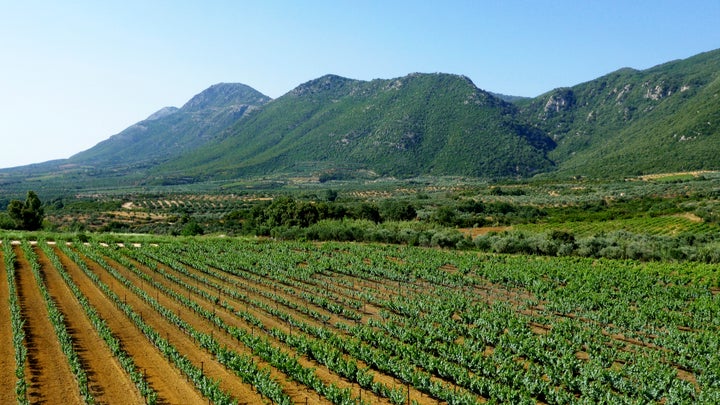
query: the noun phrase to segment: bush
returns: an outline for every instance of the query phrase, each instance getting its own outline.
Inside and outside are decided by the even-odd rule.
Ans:
[[[199,225],[196,221],[192,220],[185,225],[182,230],[181,233],[182,236],[189,236],[202,235],[204,232],[203,228]]]
[[[458,248],[465,239],[462,234],[455,230],[446,230],[439,230],[433,234],[430,240],[430,245],[435,247],[450,248]]]

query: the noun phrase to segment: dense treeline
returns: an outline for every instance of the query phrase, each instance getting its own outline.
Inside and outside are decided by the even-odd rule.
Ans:
[[[541,209],[535,206],[500,202],[484,202],[473,199],[459,199],[438,207],[421,219],[418,211],[427,207],[417,207],[407,200],[389,199],[380,203],[364,202],[353,205],[334,202],[316,202],[297,200],[290,197],[281,197],[242,211],[236,211],[226,216],[225,221],[236,225],[238,233],[268,236],[280,239],[375,242],[462,249],[478,249],[486,252],[559,256],[572,256],[653,261],[663,260],[720,263],[719,240],[715,233],[668,235],[637,234],[624,230],[608,232],[601,231],[577,238],[572,231],[554,229],[553,223],[588,218],[600,221],[629,218],[643,211],[648,217],[678,213],[678,200],[654,198],[634,199],[609,203],[604,200],[571,207]],[[547,230],[541,232],[519,231],[492,232],[472,238],[457,228],[466,228],[533,223],[548,221]],[[713,209],[695,210],[707,222],[711,222],[715,216]]]
[[[364,202],[354,205],[350,205],[333,202],[318,202],[298,200],[288,196],[282,196],[275,199],[257,204],[248,209],[232,211],[224,219],[225,223],[236,230],[245,233],[253,233],[260,236],[269,236],[275,229],[284,228],[307,228],[316,224],[321,221],[334,220],[362,220],[377,224],[388,221],[409,221],[415,219],[417,214],[415,207],[409,202],[405,200],[385,200],[379,204],[372,202]]]

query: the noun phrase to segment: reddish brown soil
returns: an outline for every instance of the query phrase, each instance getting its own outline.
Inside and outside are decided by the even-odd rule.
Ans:
[[[322,365],[304,357],[299,357],[298,361],[305,367],[314,368],[318,377],[327,384],[333,383],[342,388],[350,388],[355,396],[361,396],[361,390],[358,386],[335,374]],[[239,317],[220,306],[216,306],[212,303],[196,295],[193,299],[208,310],[215,308],[217,314],[228,324],[245,330],[249,333],[262,333],[246,323]],[[252,314],[263,322],[268,328],[276,328],[289,334],[289,329],[285,323],[267,315],[264,311],[259,311],[251,306],[246,309],[246,303],[237,301],[230,297],[222,294],[221,299],[227,302],[235,308],[241,308]],[[289,392],[295,403],[304,403],[307,397],[310,404],[317,400],[326,403],[326,398],[319,399],[312,394],[308,394],[307,388],[301,385],[296,398]],[[166,267],[162,266],[163,270],[173,274],[189,284],[216,295],[216,290],[211,291],[207,286]],[[180,294],[187,295],[187,290],[166,280],[162,276],[152,273],[148,269],[138,265],[157,280]],[[362,390],[362,396],[365,401],[375,404],[385,404],[390,402],[385,398],[379,397],[371,392]],[[271,341],[273,345],[282,348],[285,352],[293,353],[294,349],[288,347],[283,343],[269,336],[265,336]],[[225,284],[221,280],[213,279],[216,283]],[[262,300],[262,297],[254,295],[254,299]],[[290,379],[286,375],[278,379]],[[231,338],[228,344],[233,345],[234,343]],[[218,336],[218,340],[224,337]]]
[[[124,348],[133,359],[137,367],[144,372],[149,383],[158,394],[158,404],[201,404],[207,402],[194,388],[159,352],[136,327],[99,289],[82,271],[79,267],[60,252],[56,250],[63,265],[83,293],[112,330],[115,337],[121,341]]]
[[[14,370],[16,369],[14,348],[12,341],[12,331],[9,305],[7,304],[9,299],[9,289],[2,251],[0,251],[0,403],[5,404],[15,403],[15,394],[14,389],[16,381]]]
[[[45,302],[38,287],[29,265],[20,247],[15,247],[15,251],[18,261],[16,276],[17,289],[22,312],[25,322],[24,329],[28,360],[28,364],[26,368],[26,379],[28,383],[28,400],[34,404],[79,404],[83,403],[75,377],[71,371],[66,358],[62,351],[53,327],[49,319]]]
[[[128,375],[122,368],[119,363],[103,340],[96,331],[71,291],[60,275],[41,251],[36,249],[46,280],[47,287],[57,306],[64,314],[66,326],[73,339],[76,350],[88,375],[90,391],[98,404],[142,403],[143,399]]]
[[[355,299],[354,295],[347,290],[356,291],[361,290],[356,286],[351,288],[342,284],[338,283],[333,279],[346,277],[338,273],[323,274],[317,273],[315,276],[319,276],[318,280],[329,285],[329,290],[339,297],[343,297],[349,299]],[[416,401],[420,404],[431,403],[436,403],[436,400],[425,396],[424,394],[413,387],[410,388],[410,397],[411,401]],[[380,381],[391,387],[403,386],[405,384],[391,376],[384,374],[380,372],[376,372],[376,381]],[[345,331],[333,326],[338,322],[348,324],[353,322],[339,317],[327,312],[332,315],[331,319],[325,327],[340,335],[346,335]],[[380,309],[370,304],[366,304],[361,312],[365,315],[373,317],[377,320],[383,319],[379,315]],[[307,317],[299,312],[294,315],[305,322],[313,325],[319,327],[323,326],[315,319]],[[438,382],[445,385],[454,386],[452,382],[436,377],[432,377],[433,382]],[[309,282],[302,280],[296,280],[299,284],[308,286],[308,293],[316,286]],[[299,298],[287,294],[285,298],[292,300],[298,300]],[[322,313],[324,309],[315,306],[315,310]],[[395,295],[403,290],[399,289],[391,291]],[[348,278],[352,280],[354,284],[363,280]],[[366,365],[362,362],[358,362],[363,367]],[[281,295],[279,290],[274,293]],[[478,397],[478,400],[483,401],[483,398]],[[406,285],[401,288],[410,288]],[[366,324],[366,320],[361,322]],[[283,328],[288,328],[284,324]],[[339,300],[338,303],[342,304]]]

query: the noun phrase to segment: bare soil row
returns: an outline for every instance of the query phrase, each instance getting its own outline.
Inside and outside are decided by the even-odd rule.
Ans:
[[[271,306],[276,306],[296,319],[316,327],[326,328],[340,335],[346,335],[344,331],[335,327],[336,322],[347,323],[350,322],[310,302],[304,301],[298,296],[302,293],[309,293],[309,291],[300,289],[305,283],[301,282],[299,287],[285,285],[290,290],[295,290],[294,294],[285,293],[284,289],[271,287],[267,284],[257,283],[253,281],[231,273],[216,269],[212,270],[221,271],[227,280],[220,279],[207,274],[186,265],[187,270],[198,274],[221,286],[240,291],[250,296],[252,300],[256,300]],[[261,320],[268,329],[277,329],[287,334],[293,332],[286,322],[261,309],[248,304],[209,287],[192,278],[181,274],[161,265],[165,271],[171,272],[185,282],[209,293],[219,295],[220,299],[227,302],[236,308],[241,308]],[[401,381],[378,370],[373,370],[375,374],[375,380],[385,384],[390,387],[403,387],[409,395],[410,401],[415,401],[419,404],[435,404],[439,402],[413,387],[408,387]],[[264,293],[271,293],[331,318],[326,324],[291,307],[281,305],[257,293],[258,290]],[[328,370],[329,378],[333,378],[341,386],[349,385],[356,396],[360,396],[360,388],[341,377],[335,375],[323,366],[311,361],[308,366],[318,367],[318,371]],[[363,391],[362,398],[371,398],[371,403],[388,403],[386,398],[374,396],[370,393]],[[285,347],[283,343],[269,336],[278,346]],[[448,381],[433,377],[444,384],[453,385]],[[361,361],[357,361],[362,368],[366,365]],[[222,313],[222,308],[217,310]],[[247,324],[245,328],[251,328]],[[339,286],[335,285],[333,289]]]
[[[38,255],[48,288],[58,307],[64,315],[66,326],[72,337],[83,365],[89,376],[91,393],[98,404],[114,404],[124,402],[141,403],[143,400],[135,386],[90,322],[80,304],[58,272],[53,267],[49,260],[41,251],[37,250]]]
[[[5,404],[15,403],[15,366],[15,356],[12,338],[11,317],[9,305],[7,305],[9,298],[9,287],[7,279],[3,253],[0,250],[0,403]]]

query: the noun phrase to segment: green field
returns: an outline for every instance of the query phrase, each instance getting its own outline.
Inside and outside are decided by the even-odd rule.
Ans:
[[[299,403],[298,389],[323,403],[513,403],[659,403],[717,403],[720,399],[720,273],[716,266],[694,263],[642,263],[637,261],[491,254],[380,244],[288,242],[240,238],[99,237],[87,243],[28,242],[12,247],[10,239],[2,239],[6,268],[24,269],[14,256],[32,261],[48,256],[53,265],[38,265],[40,273],[61,272],[69,285],[92,283],[118,305],[116,315],[135,322],[148,340],[133,345],[151,345],[167,355],[168,364],[188,376],[188,383],[214,403],[235,403],[238,399],[226,385],[207,386],[201,381],[213,381],[211,360],[193,364],[195,353],[208,352],[223,367],[237,367],[233,355],[250,362],[245,366],[269,370],[266,381],[254,380],[237,371],[238,378],[259,392],[263,402]],[[75,294],[89,308],[100,300],[81,287]],[[177,346],[187,333],[195,346]],[[31,386],[32,371],[19,376]],[[162,401],[163,391],[145,394]],[[42,348],[28,347],[30,355]],[[8,272],[11,285],[17,277]],[[158,334],[158,326],[169,330]]]

